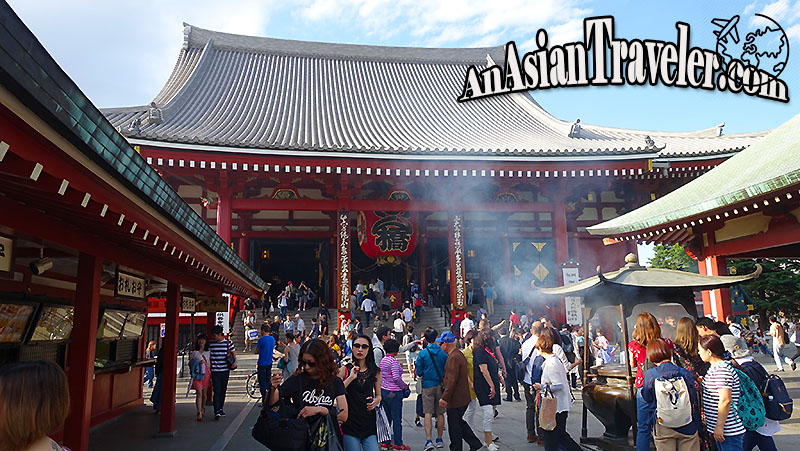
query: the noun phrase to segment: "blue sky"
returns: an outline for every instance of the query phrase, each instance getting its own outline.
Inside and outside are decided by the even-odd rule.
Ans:
[[[800,43],[800,1],[644,1],[509,0],[504,2],[468,1],[371,0],[189,1],[142,0],[135,2],[89,0],[10,0],[10,4],[72,78],[99,107],[145,105],[157,93],[171,71],[182,42],[182,22],[210,29],[244,34],[303,40],[384,45],[447,47],[501,45],[514,39],[522,52],[535,49],[531,41],[540,27],[547,29],[552,43],[582,39],[582,18],[598,15],[614,15],[617,37],[676,41],[675,21],[684,21],[691,25],[692,45],[714,49],[715,39],[710,19],[740,14],[744,20],[761,11],[778,21],[790,37],[791,47]],[[653,130],[680,131],[706,128],[725,122],[726,134],[774,128],[797,113],[796,99],[787,104],[723,92],[657,87],[625,87],[562,88],[532,94],[555,117],[600,125]],[[791,97],[800,96],[800,44],[782,73]]]

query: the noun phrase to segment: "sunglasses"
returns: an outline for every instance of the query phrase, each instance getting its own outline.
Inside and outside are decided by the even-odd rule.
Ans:
[[[302,367],[306,367],[313,368],[316,366],[316,362],[306,361],[299,361],[299,363]]]
[[[357,343],[352,345],[353,349],[369,349],[369,344],[359,344]]]

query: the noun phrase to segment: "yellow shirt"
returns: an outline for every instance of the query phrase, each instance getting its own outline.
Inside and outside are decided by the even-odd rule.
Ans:
[[[464,348],[462,351],[465,356],[467,360],[468,368],[468,377],[470,381],[470,399],[475,399],[476,395],[474,391],[473,376],[474,375],[473,370],[473,354],[471,348]]]

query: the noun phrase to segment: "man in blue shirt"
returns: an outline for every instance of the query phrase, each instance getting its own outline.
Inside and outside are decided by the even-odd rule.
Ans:
[[[444,408],[439,404],[443,391],[444,370],[448,356],[437,343],[437,330],[429,329],[424,332],[425,341],[429,344],[417,355],[416,366],[416,374],[422,377],[422,395],[426,440],[424,451],[431,451],[435,447],[439,448],[443,447],[442,439],[444,427]],[[433,416],[437,417],[437,435],[436,444],[432,442]]]
[[[260,337],[257,343],[256,349],[259,355],[257,367],[258,380],[263,403],[264,397],[269,388],[272,363],[273,363],[273,355],[275,344],[275,340],[270,333],[270,326],[267,324],[262,324],[260,330]]]

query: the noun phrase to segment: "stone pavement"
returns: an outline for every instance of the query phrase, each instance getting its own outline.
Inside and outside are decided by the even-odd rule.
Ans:
[[[256,358],[252,355],[240,356],[240,368],[232,377],[225,406],[227,416],[217,421],[208,418],[213,409],[209,406],[206,411],[207,419],[199,424],[196,420],[193,392],[185,399],[187,381],[179,381],[178,398],[176,409],[176,435],[170,438],[157,438],[158,416],[154,414],[148,401],[142,406],[92,430],[90,448],[94,450],[157,451],[209,450],[213,451],[232,450],[241,451],[265,449],[251,438],[251,429],[258,416],[257,402],[250,399],[244,391],[244,379],[249,372],[248,368],[255,368]],[[499,445],[501,450],[544,450],[541,446],[527,443],[524,422],[526,406],[524,402],[502,403],[499,409],[500,414],[495,421],[495,432],[500,438]],[[800,371],[794,372],[779,373],[784,380],[795,402],[795,412],[791,419],[782,422],[782,430],[774,437],[779,451],[800,449],[797,444],[800,440]],[[403,437],[405,443],[411,446],[412,450],[422,450],[425,439],[424,429],[414,426],[414,407],[415,393],[404,403]],[[576,401],[570,412],[567,429],[574,439],[578,440],[580,435],[582,406],[580,398],[580,390],[575,390]],[[604,428],[590,413],[588,419],[589,436],[600,436]],[[767,356],[760,355],[756,358],[771,372],[775,370],[774,361]],[[475,418],[475,429],[481,431],[481,415],[479,411]],[[444,432],[445,443],[449,443],[447,431]]]

